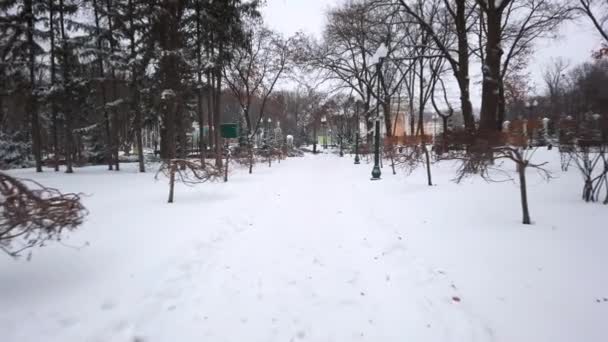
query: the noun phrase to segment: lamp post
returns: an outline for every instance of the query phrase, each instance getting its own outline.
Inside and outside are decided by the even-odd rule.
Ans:
[[[380,94],[381,90],[380,77],[382,77],[382,64],[388,53],[388,50],[384,44],[381,44],[375,54],[372,58],[372,62],[375,62],[376,66],[377,90],[376,109],[375,128],[374,151],[374,166],[372,172],[372,180],[379,180],[381,176],[380,161]]]
[[[327,120],[326,116],[322,116],[321,121],[321,122],[323,129],[323,148],[326,149],[327,149]]]
[[[354,164],[360,164],[359,148],[360,128],[359,113],[359,109],[360,101],[356,101],[356,130],[355,135],[356,133],[355,142],[355,155]]]

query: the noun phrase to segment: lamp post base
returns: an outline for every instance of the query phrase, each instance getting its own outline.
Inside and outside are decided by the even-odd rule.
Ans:
[[[380,180],[381,178],[381,171],[379,166],[378,165],[374,165],[374,167],[372,171],[372,176],[371,180]]]
[[[360,159],[358,155],[356,155],[354,160],[354,164],[358,165],[359,163],[360,165]]]

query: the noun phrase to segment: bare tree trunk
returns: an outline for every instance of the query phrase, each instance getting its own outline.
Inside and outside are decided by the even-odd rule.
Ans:
[[[214,138],[215,142],[216,162],[216,166],[221,169],[222,165],[222,141],[220,135],[221,106],[221,92],[222,74],[218,67],[216,71],[216,84],[215,99],[214,103],[215,107],[214,116]],[[222,53],[223,46],[220,41],[220,56]]]
[[[29,71],[29,96],[28,105],[31,122],[32,136],[32,148],[36,165],[36,172],[42,172],[41,143],[40,125],[37,105],[36,84],[36,67],[34,33],[35,28],[34,23],[34,17],[32,0],[25,0],[25,12],[27,16],[27,34],[29,59],[28,63]]]
[[[390,96],[385,96],[384,100],[382,104],[384,114],[384,118],[386,130],[386,136],[390,138],[391,137],[393,136],[392,126],[391,107],[391,100]]]
[[[51,89],[53,89],[56,84],[55,50],[55,23],[54,14],[55,10],[54,5],[54,0],[49,0],[48,7],[49,5],[50,43],[50,55],[49,57],[50,61]],[[59,156],[58,121],[56,101],[56,94],[53,92],[50,99],[51,105],[52,129],[53,152],[54,154],[53,160],[54,164],[54,170],[59,172]]]
[[[317,133],[317,127],[315,122],[313,125],[313,154],[316,154],[317,152],[317,140],[318,142]]]
[[[196,1],[195,4],[196,26],[196,45],[197,67],[197,112],[199,127],[199,150],[202,169],[205,168],[206,149],[205,144],[203,139],[204,135],[204,122],[203,103],[202,62],[202,41],[201,14],[200,1]]]
[[[494,7],[494,1],[489,1],[486,13],[487,30],[486,53],[485,63],[482,67],[483,76],[482,87],[482,101],[480,119],[480,130],[495,131],[498,111],[499,93],[499,85],[502,50],[500,45],[501,41],[501,15]]]
[[[70,98],[65,93],[63,96],[63,110],[65,118],[66,131],[65,133],[66,147],[65,151],[66,161],[66,173],[73,173],[73,156],[74,150],[73,131],[73,127]],[[64,92],[69,92],[70,82],[70,73],[69,66],[70,62],[68,56],[67,36],[65,31],[64,8],[64,1],[60,0],[60,6],[59,10],[60,20],[60,27],[62,42],[63,64],[62,68],[63,76],[63,82]]]
[[[501,78],[498,81],[498,104],[497,113],[496,130],[500,132],[501,131],[502,131],[504,120],[505,122],[506,114],[506,105],[504,84]]]
[[[183,160],[187,159],[187,151],[188,145],[187,147],[186,128],[186,123],[184,119],[183,110],[181,103],[182,103],[182,99],[178,98],[177,104],[176,117],[176,122],[177,134],[179,142],[179,158]],[[186,165],[181,163],[180,169],[185,171]]]
[[[115,172],[120,170],[119,153],[120,142],[118,110],[116,104],[112,108],[112,113],[111,118],[113,129],[111,132],[111,138],[110,138],[115,168]],[[115,49],[115,44],[113,32],[113,23],[111,15],[112,11],[112,0],[106,0],[108,15],[108,31],[110,38],[109,40],[110,44],[110,52],[113,56]],[[113,66],[110,66],[111,77],[112,95],[113,102],[114,101],[118,100],[118,93],[116,76],[116,72]]]
[[[207,72],[208,86],[207,97],[208,119],[208,131],[209,147],[210,151],[215,151],[215,137],[213,133],[215,125],[214,122],[214,113],[215,85],[214,77],[212,77],[212,72]]]
[[[523,220],[523,224],[531,224],[528,205],[527,190],[526,178],[525,171],[526,173],[526,168],[525,164],[518,163],[517,169],[518,171],[520,183],[520,189],[522,209]]]
[[[427,146],[426,137],[424,127],[424,119],[425,97],[425,81],[423,59],[420,59],[419,86],[419,107],[418,128],[420,133],[421,139],[421,145],[425,156],[427,176],[427,181],[429,186],[433,185],[432,181],[432,177],[430,163],[430,155]]]
[[[173,203],[174,201],[174,196],[175,178],[175,174],[177,170],[177,166],[173,160],[168,160],[167,162],[171,163],[170,168],[170,190],[169,194],[168,203]]]
[[[107,103],[107,97],[105,85],[105,76],[103,59],[101,55],[102,48],[101,31],[99,14],[97,0],[93,0],[93,7],[96,29],[96,46],[98,50],[98,54],[97,59],[99,71],[100,85],[102,108],[104,116],[104,131],[105,135],[104,137],[106,141],[105,152],[106,161],[108,165],[108,170],[113,170],[112,152],[111,131],[109,114],[106,107]]]

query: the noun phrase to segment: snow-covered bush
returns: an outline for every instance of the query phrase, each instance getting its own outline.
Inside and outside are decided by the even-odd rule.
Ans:
[[[17,135],[11,135],[3,133],[0,133],[0,169],[23,168],[33,166],[33,159],[31,153],[31,144],[20,140]]]

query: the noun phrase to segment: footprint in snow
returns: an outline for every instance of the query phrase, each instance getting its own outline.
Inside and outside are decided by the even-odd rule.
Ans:
[[[101,304],[100,309],[104,311],[106,311],[113,310],[117,305],[115,302],[109,299],[108,299]]]

